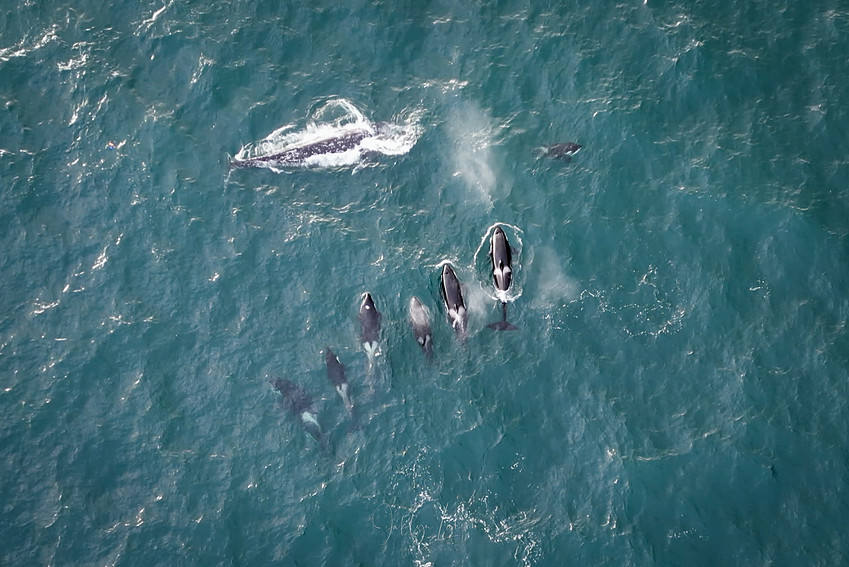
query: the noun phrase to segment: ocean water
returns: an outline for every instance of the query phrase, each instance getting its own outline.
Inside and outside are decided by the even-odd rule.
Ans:
[[[849,9],[845,2],[351,2],[341,3],[197,2],[112,3],[59,1],[6,3],[0,27],[0,565],[837,565],[849,563],[849,382]],[[339,117],[326,112],[341,105],[368,122],[405,126],[408,144],[358,159],[290,168],[230,169],[230,159],[276,133],[303,137]],[[489,274],[487,234],[501,223],[514,247],[515,281],[507,316],[519,331],[498,333],[485,326],[501,317]],[[456,341],[439,301],[439,266],[448,260],[463,283],[470,312],[468,340]],[[287,378],[311,393],[327,442],[325,450],[280,405],[273,378]],[[370,290],[383,316],[381,355],[371,372],[358,341],[357,309],[362,292]],[[432,313],[434,360],[427,364],[405,319],[411,295],[420,296]],[[323,349],[329,345],[344,364],[358,414],[354,424],[326,377]],[[570,140],[585,146],[570,162],[541,157],[541,147]]]

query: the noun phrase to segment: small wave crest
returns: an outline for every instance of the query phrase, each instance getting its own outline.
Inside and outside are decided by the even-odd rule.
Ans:
[[[287,124],[277,129],[261,141],[243,146],[233,158],[232,164],[237,167],[264,167],[277,171],[292,168],[316,167],[321,168],[342,167],[361,164],[365,156],[377,154],[394,156],[407,154],[417,141],[421,133],[419,125],[421,111],[414,111],[399,115],[397,122],[372,122],[350,101],[339,98],[325,102],[312,111],[303,130],[295,130],[295,124]]]

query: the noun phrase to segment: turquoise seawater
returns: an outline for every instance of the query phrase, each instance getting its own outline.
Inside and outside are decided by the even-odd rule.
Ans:
[[[3,5],[0,30],[0,565],[837,565],[849,563],[849,294],[849,5],[838,0],[811,2],[347,2],[343,3],[203,2],[108,3],[28,0]],[[419,137],[409,151],[354,166],[286,170],[229,169],[230,157],[282,127],[298,133],[332,101],[348,101],[370,121],[415,124]],[[515,288],[508,315],[519,331],[496,333],[485,326],[500,317],[487,264],[487,232],[501,222],[514,246]],[[278,402],[272,378],[288,378],[310,393],[329,442],[324,450]],[[453,263],[470,307],[469,338],[456,341],[439,300],[439,265]],[[382,353],[371,373],[358,338],[357,307],[362,292],[370,290],[383,316]],[[431,310],[435,344],[433,364],[426,363],[406,320],[409,297],[417,294]],[[322,350],[329,345],[344,363],[359,418],[353,422],[327,379]],[[540,147],[570,140],[585,146],[570,162],[540,157]]]

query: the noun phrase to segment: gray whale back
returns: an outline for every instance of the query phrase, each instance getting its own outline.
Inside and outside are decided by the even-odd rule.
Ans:
[[[231,167],[239,168],[264,167],[268,165],[295,166],[303,164],[308,158],[321,155],[331,155],[345,152],[355,148],[367,137],[373,134],[366,130],[357,130],[348,133],[292,148],[287,149],[276,153],[231,160]]]

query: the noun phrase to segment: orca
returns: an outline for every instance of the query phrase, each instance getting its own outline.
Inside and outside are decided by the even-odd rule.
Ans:
[[[446,263],[443,268],[441,279],[441,293],[449,320],[456,333],[461,339],[465,339],[467,332],[467,327],[468,315],[466,306],[463,298],[460,284],[450,264]]]
[[[305,430],[323,446],[326,446],[326,442],[315,412],[311,396],[298,385],[286,379],[276,379],[271,382],[274,388],[283,395],[282,403],[293,414],[298,416]]]
[[[346,379],[345,374],[344,367],[336,356],[328,346],[325,350],[325,358],[327,370],[327,375],[329,380],[333,385],[349,412],[353,412],[353,404],[349,395],[349,385]]]
[[[433,354],[432,345],[432,334],[429,311],[421,302],[418,297],[414,296],[410,299],[408,311],[409,319],[415,338],[429,360]]]
[[[565,143],[561,143],[550,145],[545,147],[544,152],[545,156],[568,161],[573,156],[580,151],[583,146],[573,142],[567,142]]]
[[[374,132],[363,129],[349,132],[299,146],[289,148],[277,153],[247,157],[240,159],[235,158],[230,161],[231,168],[254,168],[274,166],[279,167],[294,167],[303,166],[307,159],[316,156],[338,154],[346,152],[358,147],[366,137],[373,136]]]
[[[367,292],[363,294],[359,312],[359,318],[361,326],[361,342],[369,360],[369,368],[371,368],[374,362],[374,358],[379,354],[379,340],[382,316],[375,306],[373,299],[370,293]]]
[[[518,329],[507,321],[507,293],[512,283],[512,257],[511,248],[503,229],[497,225],[490,239],[490,257],[492,265],[492,273],[497,296],[500,300],[502,305],[502,320],[488,325],[491,329],[500,330],[514,330]]]

